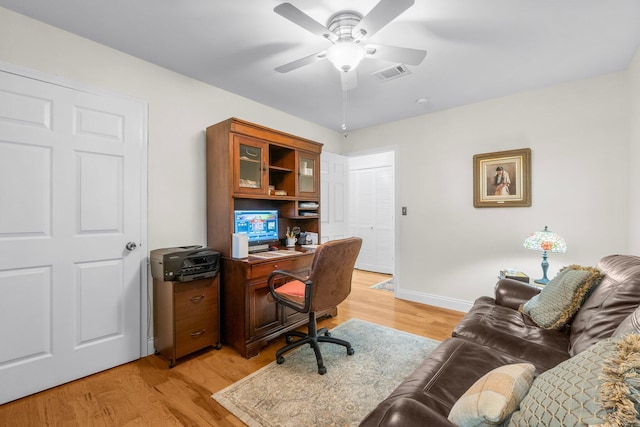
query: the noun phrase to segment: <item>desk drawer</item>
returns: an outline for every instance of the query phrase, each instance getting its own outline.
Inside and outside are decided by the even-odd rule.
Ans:
[[[190,284],[187,283],[175,285],[174,290],[175,314],[177,319],[183,321],[199,315],[203,313],[213,313],[217,306],[217,294],[216,289],[211,280],[199,281]]]
[[[313,256],[300,256],[300,257],[278,260],[271,260],[267,262],[254,264],[250,266],[248,274],[248,279],[259,279],[261,278],[266,279],[269,274],[275,270],[282,270],[294,272],[301,270],[309,270]]]
[[[218,305],[216,287],[213,280],[204,280],[191,283],[183,283],[174,286],[175,316],[175,346],[176,358],[207,346],[214,345],[217,337],[217,319]]]

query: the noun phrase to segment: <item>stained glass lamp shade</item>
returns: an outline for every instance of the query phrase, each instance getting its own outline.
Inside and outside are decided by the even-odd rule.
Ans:
[[[550,231],[546,225],[544,229],[530,234],[524,241],[523,245],[526,249],[541,251],[543,252],[542,258],[543,258],[542,264],[543,276],[541,279],[535,280],[535,283],[544,284],[546,285],[549,281],[547,274],[549,264],[547,260],[548,252],[563,253],[567,251],[566,241],[562,237],[555,233]]]

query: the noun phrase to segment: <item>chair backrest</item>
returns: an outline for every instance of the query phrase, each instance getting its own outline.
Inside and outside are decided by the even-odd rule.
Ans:
[[[362,238],[353,237],[344,239],[330,241],[318,247],[313,259],[309,279],[314,283],[311,298],[310,311],[316,311],[323,310],[338,305],[350,294],[353,269],[362,244]]]

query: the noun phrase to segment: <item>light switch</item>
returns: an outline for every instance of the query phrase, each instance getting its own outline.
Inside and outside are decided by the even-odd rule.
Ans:
[[[402,208],[402,215],[405,216],[407,215],[407,208],[408,207],[404,206]]]

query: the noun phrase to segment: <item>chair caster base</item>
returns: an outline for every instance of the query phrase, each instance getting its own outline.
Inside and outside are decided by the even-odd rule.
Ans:
[[[327,370],[326,367],[323,366],[318,368],[318,374],[322,375],[326,374]]]
[[[285,362],[285,358],[281,356],[276,359],[277,364],[283,364]]]
[[[352,347],[348,347],[347,350],[347,355],[352,355],[356,352],[355,351]]]

